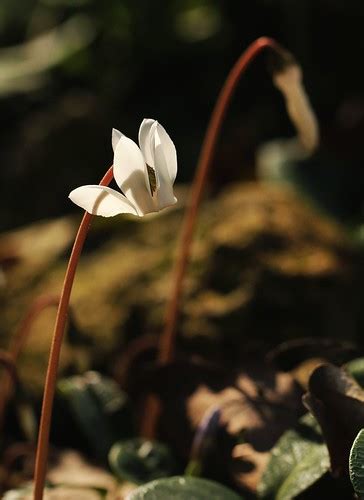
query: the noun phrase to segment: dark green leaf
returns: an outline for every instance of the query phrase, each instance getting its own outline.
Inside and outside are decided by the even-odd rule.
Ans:
[[[278,490],[276,500],[288,500],[296,498],[296,496],[306,490],[325,474],[329,469],[329,458],[326,446],[323,444],[319,445],[312,445],[307,454],[294,468]]]
[[[364,358],[358,358],[348,362],[345,366],[345,368],[361,387],[364,387]]]
[[[142,484],[160,478],[173,475],[176,471],[176,463],[173,456],[168,447],[161,443],[150,441],[140,438],[130,440],[117,442],[112,447],[109,454],[109,464],[114,473],[122,480],[128,480],[138,484]]]
[[[171,500],[173,497],[173,500],[242,500],[242,497],[238,495],[233,491],[218,483],[205,479],[180,476],[166,479],[162,479],[154,481],[140,487],[128,496],[128,500]]]
[[[289,500],[304,491],[328,471],[329,467],[329,459],[327,449],[319,432],[317,424],[313,417],[308,414],[301,418],[298,426],[294,429],[286,431],[273,448],[271,454],[271,458],[265,471],[258,487],[258,494],[260,498],[280,500]]]
[[[72,414],[80,429],[87,439],[98,457],[105,460],[112,444],[116,441],[129,437],[133,432],[129,405],[126,394],[122,392],[114,381],[95,372],[88,372],[81,376],[76,376],[63,379],[58,382],[58,391],[67,403]]]
[[[350,453],[349,464],[349,468],[350,478],[356,493],[360,499],[364,499],[364,428],[358,434],[353,443]]]

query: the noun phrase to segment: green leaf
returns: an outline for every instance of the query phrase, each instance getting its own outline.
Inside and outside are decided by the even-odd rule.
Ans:
[[[198,478],[178,476],[172,478],[156,480],[140,487],[129,494],[127,498],[129,500],[218,500],[242,500],[242,497],[231,490],[220,484],[209,480]]]
[[[117,442],[112,447],[109,453],[109,463],[111,468],[117,477],[123,480],[128,480],[137,484],[142,484],[160,478],[173,475],[176,471],[176,462],[169,448],[164,444],[139,438]]]
[[[313,484],[329,470],[329,458],[327,448],[319,431],[318,424],[310,414],[307,414],[299,420],[297,428],[286,431],[276,444],[272,450],[270,460],[258,487],[258,494],[260,498],[280,500],[290,500]]]
[[[364,499],[364,428],[358,434],[353,443],[350,453],[349,464],[349,468],[350,478],[356,493],[360,499]]]
[[[326,473],[329,469],[330,463],[326,445],[323,444],[319,445],[313,445],[307,454],[292,470],[279,489],[275,500],[289,500],[294,498],[312,485]]]
[[[128,437],[133,434],[132,422],[128,400],[126,394],[122,392],[114,381],[95,372],[88,372],[81,376],[75,376],[59,380],[58,387],[59,393],[67,404],[80,430],[87,439],[99,459],[106,460],[111,447],[114,442]]]
[[[344,367],[357,382],[361,387],[364,387],[364,358],[357,358],[347,363]]]
[[[187,465],[187,466],[185,470],[185,475],[188,476],[201,476],[202,472],[202,466],[201,461],[197,460],[190,460]]]

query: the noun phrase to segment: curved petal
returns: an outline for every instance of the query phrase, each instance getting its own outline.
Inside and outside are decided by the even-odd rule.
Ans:
[[[153,144],[154,152],[155,168],[157,180],[157,192],[158,206],[159,210],[176,203],[176,199],[173,193],[173,182],[170,177],[165,156],[165,152],[158,132],[157,126],[154,130],[153,138],[154,146]]]
[[[177,158],[176,149],[172,140],[162,125],[155,120],[151,119],[144,119],[139,130],[139,144],[145,160],[147,164],[155,168],[154,139],[155,129],[157,129],[160,144],[161,144],[169,176],[172,183],[174,183],[177,172]]]
[[[142,152],[146,163],[150,166],[154,168],[154,159],[153,152],[151,147],[151,143],[152,131],[155,127],[157,123],[154,119],[144,119],[141,124],[139,130],[138,139],[140,148]]]
[[[112,130],[112,147],[114,152],[115,150],[117,145],[120,139],[123,135],[120,131],[114,128]]]
[[[167,167],[170,179],[173,185],[175,180],[177,172],[177,158],[176,149],[174,144],[170,137],[164,128],[161,124],[157,122],[157,131],[163,152]]]
[[[113,166],[114,177],[118,185],[128,199],[135,207],[139,215],[144,215],[147,213],[156,211],[150,190],[146,165],[142,153],[136,144],[130,139],[122,135],[118,143],[114,153],[114,168]]]
[[[114,216],[123,213],[138,215],[137,210],[124,195],[108,187],[96,185],[86,185],[75,189],[69,194],[69,198],[76,204],[91,214],[106,217]]]
[[[150,181],[148,171],[151,166],[155,174],[156,188],[159,189],[159,180],[158,176],[155,171],[154,148],[154,131],[157,125],[157,121],[152,119],[144,119],[141,124],[139,130],[138,139],[141,151],[144,157],[144,159],[147,165],[146,176],[146,180],[150,194],[153,196],[153,193],[150,185]]]

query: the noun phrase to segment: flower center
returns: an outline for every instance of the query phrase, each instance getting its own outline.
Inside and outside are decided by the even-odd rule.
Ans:
[[[147,164],[148,179],[149,179],[150,188],[152,196],[153,196],[155,192],[157,187],[156,174],[154,169]]]

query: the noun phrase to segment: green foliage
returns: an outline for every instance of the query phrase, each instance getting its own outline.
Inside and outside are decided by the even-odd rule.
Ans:
[[[91,445],[98,458],[105,460],[112,444],[118,440],[126,438],[133,434],[133,429],[127,396],[122,392],[114,381],[95,372],[88,372],[81,376],[70,377],[60,380],[58,384],[58,391],[63,398],[80,429]]]
[[[353,443],[350,453],[349,464],[349,468],[350,478],[356,493],[360,499],[364,499],[364,428],[358,434]]]
[[[48,72],[53,68],[66,62],[69,58],[82,51],[91,44],[96,35],[95,29],[88,17],[80,15],[76,15],[58,26],[35,38],[18,46],[3,50],[0,54],[0,65],[2,68],[0,79],[0,95],[7,95],[13,92],[28,91],[42,85],[44,74]]]
[[[140,438],[117,442],[112,447],[109,454],[109,464],[116,476],[123,480],[128,480],[138,484],[142,484],[160,478],[173,475],[176,471],[176,463],[172,454],[168,447],[161,443],[149,441]]]
[[[202,464],[200,460],[190,460],[187,465],[186,469],[185,470],[185,475],[188,476],[201,476],[203,467],[202,468]]]
[[[346,370],[350,373],[350,374],[357,382],[361,387],[364,387],[364,358],[358,358],[351,361],[345,365]]]
[[[272,450],[270,461],[264,473],[258,489],[259,496],[264,499],[287,500],[292,499],[309,488],[329,470],[330,465],[337,473],[347,466],[348,455],[345,455],[345,444],[351,431],[357,424],[362,391],[357,384],[364,385],[364,358],[359,358],[348,363],[344,370],[332,365],[323,365],[315,370],[309,381],[309,390],[304,399],[320,422],[320,426],[312,415],[308,414],[302,417],[297,428],[286,432],[280,439]],[[355,441],[350,454],[350,475],[355,489],[359,495],[364,495],[364,475],[361,467],[364,462],[364,436],[360,432]],[[320,427],[322,427],[330,452],[330,458],[327,445],[323,440]],[[349,419],[351,409],[353,413]]]
[[[329,459],[328,452],[318,428],[316,421],[309,413],[300,419],[299,424],[297,428],[286,431],[273,448],[270,461],[264,473],[258,488],[259,498],[281,500],[289,500],[294,498],[300,493],[304,491],[314,483],[328,471],[329,467]]]
[[[175,500],[240,500],[243,498],[229,489],[215,482],[204,479],[180,476],[167,479],[162,479],[154,481],[140,487],[128,496],[128,500],[169,500],[172,498]]]

